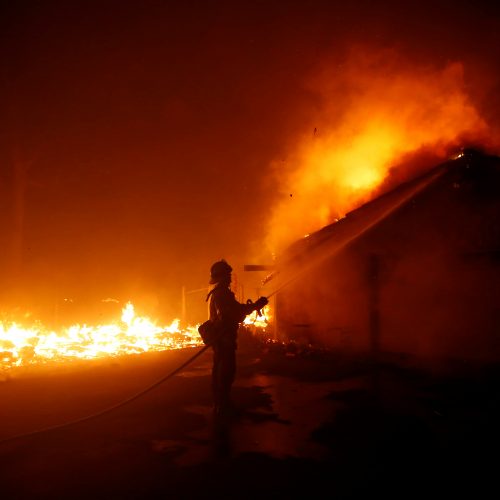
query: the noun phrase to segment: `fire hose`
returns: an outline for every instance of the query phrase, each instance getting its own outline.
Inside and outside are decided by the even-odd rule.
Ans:
[[[128,398],[104,409],[89,415],[69,421],[35,430],[30,432],[17,434],[0,440],[0,445],[9,442],[26,437],[32,436],[64,428],[95,419],[122,407],[132,402],[146,394],[177,374],[189,365],[206,351],[213,343],[213,341],[208,343],[186,361],[178,367],[160,379],[144,389]],[[275,295],[310,268],[307,266],[301,270],[283,283],[265,298],[269,299]],[[253,303],[249,299],[246,304]],[[262,311],[258,310],[260,316]]]
[[[0,445],[9,442],[19,439],[57,430],[95,419],[109,413],[130,403],[138,399],[162,384],[166,381],[174,376],[185,368],[212,346],[214,341],[205,345],[192,356],[175,369],[144,389],[125,399],[115,404],[104,409],[89,415],[55,425],[45,427],[24,433],[17,434],[0,440]],[[246,304],[253,302],[249,299]]]
[[[146,388],[128,398],[95,413],[59,424],[57,424],[25,433],[17,434],[0,440],[0,444],[12,441],[18,439],[31,436],[56,430],[74,425],[100,417],[128,404],[144,395],[174,376],[190,364],[210,347],[210,345],[205,345],[185,362],[169,373]]]
[[[0,444],[12,441],[21,438],[35,435],[59,429],[94,419],[109,413],[141,397],[174,376],[190,364],[208,349],[212,344],[208,343],[181,365],[177,368],[143,390],[120,402],[96,413],[67,422],[50,426],[37,430],[25,433],[15,435],[0,440]],[[358,233],[343,241],[336,247],[327,252],[321,257],[317,259],[308,265],[303,266],[298,272],[285,281],[276,289],[265,298],[269,299],[291,283],[301,275],[317,265],[330,255],[335,253],[344,248],[357,237],[365,232],[377,224],[381,220],[421,190],[433,180],[442,174],[444,169],[426,179],[426,181],[412,190],[401,200],[381,213],[373,220],[360,229]]]

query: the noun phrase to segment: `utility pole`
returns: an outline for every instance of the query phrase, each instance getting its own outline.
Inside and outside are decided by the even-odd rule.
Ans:
[[[182,325],[185,325],[186,321],[186,287],[184,286],[182,286],[182,291],[181,310],[181,317]]]

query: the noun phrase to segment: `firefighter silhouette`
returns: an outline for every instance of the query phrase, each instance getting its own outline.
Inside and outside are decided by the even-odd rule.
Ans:
[[[247,315],[265,306],[268,302],[267,297],[260,297],[255,303],[249,302],[244,304],[237,301],[230,287],[232,279],[232,268],[224,259],[216,262],[211,266],[209,283],[216,286],[208,293],[210,318],[217,326],[217,336],[212,345],[213,353],[212,380],[214,415],[218,417],[229,416],[234,409],[231,400],[231,390],[236,374],[236,356],[238,327]]]

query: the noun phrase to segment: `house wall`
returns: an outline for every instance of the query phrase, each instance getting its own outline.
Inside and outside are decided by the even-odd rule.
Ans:
[[[458,173],[436,184],[338,253],[320,260],[318,265],[303,273],[280,293],[277,303],[278,330],[283,337],[344,350],[411,354],[419,357],[482,361],[500,361],[500,261],[495,250],[500,248],[500,230],[497,216],[500,212],[499,198],[495,190],[485,195],[482,180],[465,181]]]

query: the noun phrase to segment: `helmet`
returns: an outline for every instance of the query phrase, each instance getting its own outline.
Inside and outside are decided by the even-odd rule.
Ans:
[[[231,276],[232,268],[225,260],[221,260],[216,262],[211,266],[210,275],[211,277],[209,283],[214,284],[219,283],[223,278]]]

